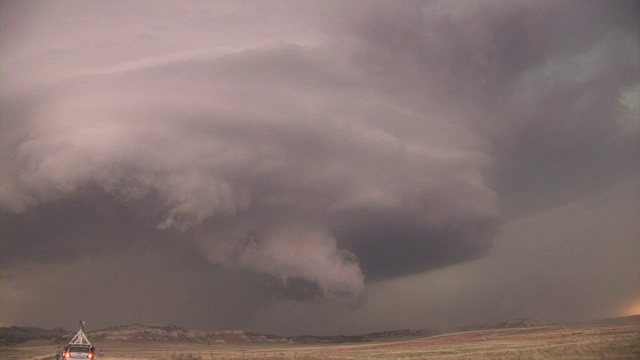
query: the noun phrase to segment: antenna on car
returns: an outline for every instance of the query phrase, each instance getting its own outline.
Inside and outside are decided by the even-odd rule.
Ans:
[[[79,344],[87,345],[91,345],[89,341],[84,332],[84,329],[85,321],[81,320],[82,321],[79,321],[80,325],[80,329],[74,337],[69,343],[70,346],[72,344],[77,345],[81,345]]]

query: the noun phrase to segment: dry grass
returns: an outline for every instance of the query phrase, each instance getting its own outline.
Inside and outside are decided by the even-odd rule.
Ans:
[[[148,359],[163,360],[263,359],[284,359],[307,360],[329,359],[342,360],[369,359],[501,359],[505,360],[526,359],[558,359],[562,360],[587,359],[640,359],[640,327],[637,323],[623,325],[571,327],[539,327],[535,328],[484,330],[448,334],[412,340],[361,344],[326,345],[319,346],[299,345],[218,344],[214,345],[179,343],[108,343],[96,344],[97,348],[105,351],[101,360],[144,360]],[[53,359],[46,353],[53,353],[56,345],[41,342],[2,348],[1,359]]]

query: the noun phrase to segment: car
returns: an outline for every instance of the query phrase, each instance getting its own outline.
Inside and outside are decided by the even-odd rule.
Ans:
[[[95,355],[94,350],[92,346],[87,344],[70,344],[64,348],[62,355],[63,359],[93,359]]]

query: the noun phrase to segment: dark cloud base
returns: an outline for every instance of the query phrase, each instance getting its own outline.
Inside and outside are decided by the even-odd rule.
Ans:
[[[220,227],[215,221],[185,232],[158,229],[157,224],[164,214],[159,199],[152,195],[128,202],[95,186],[88,186],[65,198],[49,201],[19,213],[3,211],[3,265],[7,270],[27,264],[70,264],[87,257],[106,258],[119,256],[124,253],[143,251],[148,248],[156,249],[170,258],[189,268],[206,267],[208,262],[199,249],[197,239],[215,242],[208,234],[207,227]],[[349,219],[348,225],[336,220],[332,226],[338,247],[353,252],[353,259],[362,269],[367,282],[413,274],[479,258],[490,249],[491,239],[497,228],[495,223],[484,221],[435,226],[426,224],[426,219],[418,219],[415,215],[386,212],[361,211],[356,213],[341,214],[340,219]],[[284,297],[299,300],[321,299],[322,292],[318,285],[294,275],[283,283],[274,279],[271,289],[278,289]],[[259,230],[249,233],[251,240],[244,247],[264,240]]]
[[[428,224],[426,219],[419,218],[413,214],[381,213],[364,212],[357,214],[349,214],[350,226],[336,230],[338,242],[357,256],[367,280],[372,281],[413,274],[431,270],[441,267],[471,260],[484,256],[491,247],[491,237],[496,234],[497,224],[486,220],[474,222],[459,222],[437,226]]]

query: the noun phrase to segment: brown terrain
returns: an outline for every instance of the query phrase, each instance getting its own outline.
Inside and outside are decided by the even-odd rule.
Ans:
[[[490,326],[477,326],[475,330],[456,331],[438,334],[428,330],[407,330],[383,332],[354,336],[309,336],[287,337],[247,333],[241,330],[187,330],[173,325],[144,325],[136,324],[88,332],[87,335],[98,350],[97,359],[195,359],[202,360],[225,359],[341,359],[345,360],[360,359],[634,359],[640,359],[640,315],[571,325],[543,325],[539,320],[519,319]],[[58,329],[13,328],[2,328],[2,340],[4,344],[0,353],[2,359],[51,359],[56,346],[63,346],[74,333],[60,337]],[[19,330],[22,334],[32,332],[35,338],[18,344],[9,344],[8,339],[15,339]],[[53,336],[49,339],[43,338],[48,330]]]

